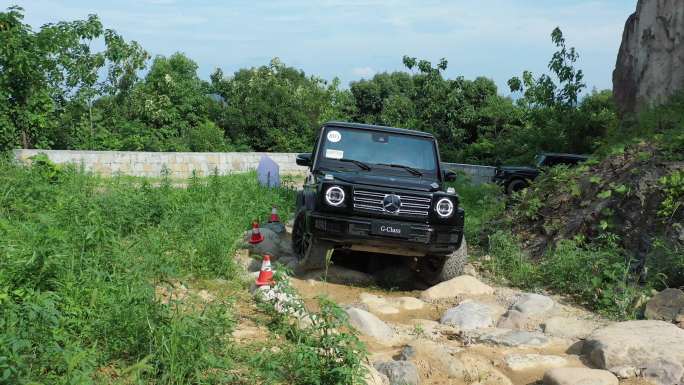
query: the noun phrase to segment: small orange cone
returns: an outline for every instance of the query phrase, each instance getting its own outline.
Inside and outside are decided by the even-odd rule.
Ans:
[[[277,211],[276,206],[272,206],[272,209],[269,221],[267,222],[269,223],[280,222],[280,219],[277,213]]]
[[[252,224],[252,232],[251,237],[249,241],[250,244],[256,244],[261,242],[264,240],[263,235],[260,233],[258,221],[254,221]]]
[[[267,253],[263,257],[262,265],[259,274],[258,278],[256,280],[256,285],[259,286],[271,285],[274,283],[273,278],[273,272],[271,266],[270,257]]]

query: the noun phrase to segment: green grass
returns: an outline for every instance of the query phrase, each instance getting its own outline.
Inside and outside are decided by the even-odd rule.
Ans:
[[[460,205],[465,209],[465,223],[464,228],[465,234],[468,244],[474,246],[479,244],[480,235],[489,222],[502,214],[505,208],[505,197],[500,186],[493,184],[486,184],[476,185],[472,184],[468,178],[461,175],[456,181],[447,185],[455,188],[460,198]]]
[[[648,286],[640,287],[637,283],[637,278],[630,271],[630,263],[619,247],[609,238],[590,244],[581,239],[561,241],[555,248],[551,249],[539,260],[531,260],[521,247],[519,241],[510,231],[498,230],[490,236],[487,250],[491,258],[484,262],[485,268],[492,273],[494,277],[502,280],[506,283],[527,290],[548,290],[574,298],[576,302],[609,317],[617,319],[630,319],[638,316],[638,299],[648,291]]]
[[[459,179],[453,184],[461,198],[461,203],[466,212],[465,234],[469,243],[470,259],[477,260],[487,254],[489,258],[480,262],[495,280],[527,290],[549,290],[574,298],[576,302],[610,317],[618,319],[635,318],[640,310],[634,306],[643,293],[648,292],[649,286],[638,287],[634,276],[629,271],[629,259],[609,236],[587,242],[581,239],[563,241],[537,260],[533,260],[523,249],[521,242],[511,231],[510,219],[503,220],[507,197],[502,192],[500,187],[492,185],[472,185],[465,179]],[[533,208],[519,205],[515,207],[516,215],[526,215],[524,211]],[[682,258],[671,253],[657,260],[663,262]]]
[[[228,337],[235,324],[232,298],[218,298],[195,311],[155,300],[155,285],[178,278],[201,279],[221,278],[238,285],[237,270],[232,259],[237,240],[254,217],[265,218],[272,204],[278,205],[281,215],[286,218],[292,213],[294,194],[293,190],[260,188],[253,174],[192,178],[185,188],[173,188],[167,179],[154,184],[121,178],[104,179],[38,161],[33,168],[18,167],[1,160],[0,167],[0,383],[23,384],[153,383],[157,384],[222,383],[238,381],[233,370],[237,357]],[[111,371],[118,373],[115,377],[104,375]]]

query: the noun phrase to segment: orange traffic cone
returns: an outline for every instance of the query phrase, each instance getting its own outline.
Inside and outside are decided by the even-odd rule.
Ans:
[[[269,223],[280,222],[279,215],[278,217],[276,206],[272,206],[272,209],[269,221],[268,221]]]
[[[260,270],[258,278],[256,280],[256,285],[259,286],[271,285],[274,283],[273,278],[273,272],[271,266],[270,257],[267,253],[263,257],[262,266]]]
[[[249,241],[250,244],[256,244],[261,242],[264,240],[263,235],[260,233],[258,221],[254,221],[252,225],[252,232],[251,237]]]

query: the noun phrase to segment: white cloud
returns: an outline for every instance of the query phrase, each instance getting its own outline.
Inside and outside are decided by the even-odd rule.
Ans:
[[[352,73],[356,76],[363,78],[369,78],[373,76],[376,72],[373,68],[369,67],[357,67],[352,70]]]

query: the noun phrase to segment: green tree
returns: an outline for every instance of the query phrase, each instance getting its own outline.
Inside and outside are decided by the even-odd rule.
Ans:
[[[514,152],[516,147],[524,151],[516,151],[519,158],[530,158],[533,153],[541,150],[586,153],[590,152],[594,149],[596,140],[604,135],[616,121],[610,91],[604,91],[590,95],[583,100],[579,97],[586,87],[582,70],[574,68],[579,55],[573,47],[567,47],[562,31],[557,27],[551,32],[551,40],[557,49],[547,65],[552,74],[543,74],[536,78],[529,70],[523,73],[522,78],[514,77],[509,80],[508,84],[512,92],[521,92],[523,96],[517,102],[524,112],[526,124],[517,136],[508,138],[507,144]]]
[[[234,143],[244,144],[255,150],[262,151],[299,151],[310,150],[318,128],[326,119],[345,119],[347,111],[352,109],[351,100],[345,91],[339,91],[339,81],[335,80],[329,85],[322,79],[312,76],[307,76],[304,72],[283,64],[278,58],[274,58],[267,66],[240,70],[231,77],[225,77],[219,69],[211,77],[213,90],[225,100],[225,105],[215,111],[215,119]]]
[[[441,59],[436,66],[426,60],[404,56],[403,63],[411,72],[380,73],[369,79],[351,83],[350,88],[355,100],[356,108],[355,120],[364,122],[396,126],[420,130],[434,133],[440,142],[440,149],[445,160],[465,160],[484,163],[495,159],[495,139],[520,125],[521,118],[511,100],[498,95],[496,86],[492,80],[482,77],[470,81],[460,77],[453,79],[444,78],[443,73],[448,65],[447,59]]]
[[[114,31],[104,29],[97,15],[89,15],[87,19],[45,25],[36,33],[24,22],[23,8],[11,7],[0,15],[0,72],[0,148],[5,149],[17,146],[49,148],[54,145],[60,147],[69,145],[70,128],[78,124],[84,113],[77,111],[87,105],[90,131],[93,127],[92,111],[93,101],[106,90],[132,83],[138,70],[143,69],[147,54],[136,42],[127,43]],[[94,41],[104,36],[105,50],[101,52],[92,52],[91,45]],[[100,71],[107,67],[107,78],[103,81],[99,80]],[[63,117],[78,118],[65,123]]]
[[[584,76],[582,70],[576,69],[574,66],[579,56],[574,47],[567,48],[566,41],[560,28],[556,27],[551,34],[552,41],[558,50],[553,55],[547,66],[552,72],[558,81],[557,85],[551,76],[546,74],[541,75],[537,78],[529,71],[524,72],[522,78],[514,77],[507,81],[512,92],[523,92],[524,97],[520,100],[529,106],[536,107],[546,107],[562,109],[574,108],[578,105],[579,95],[586,86],[583,80]]]

